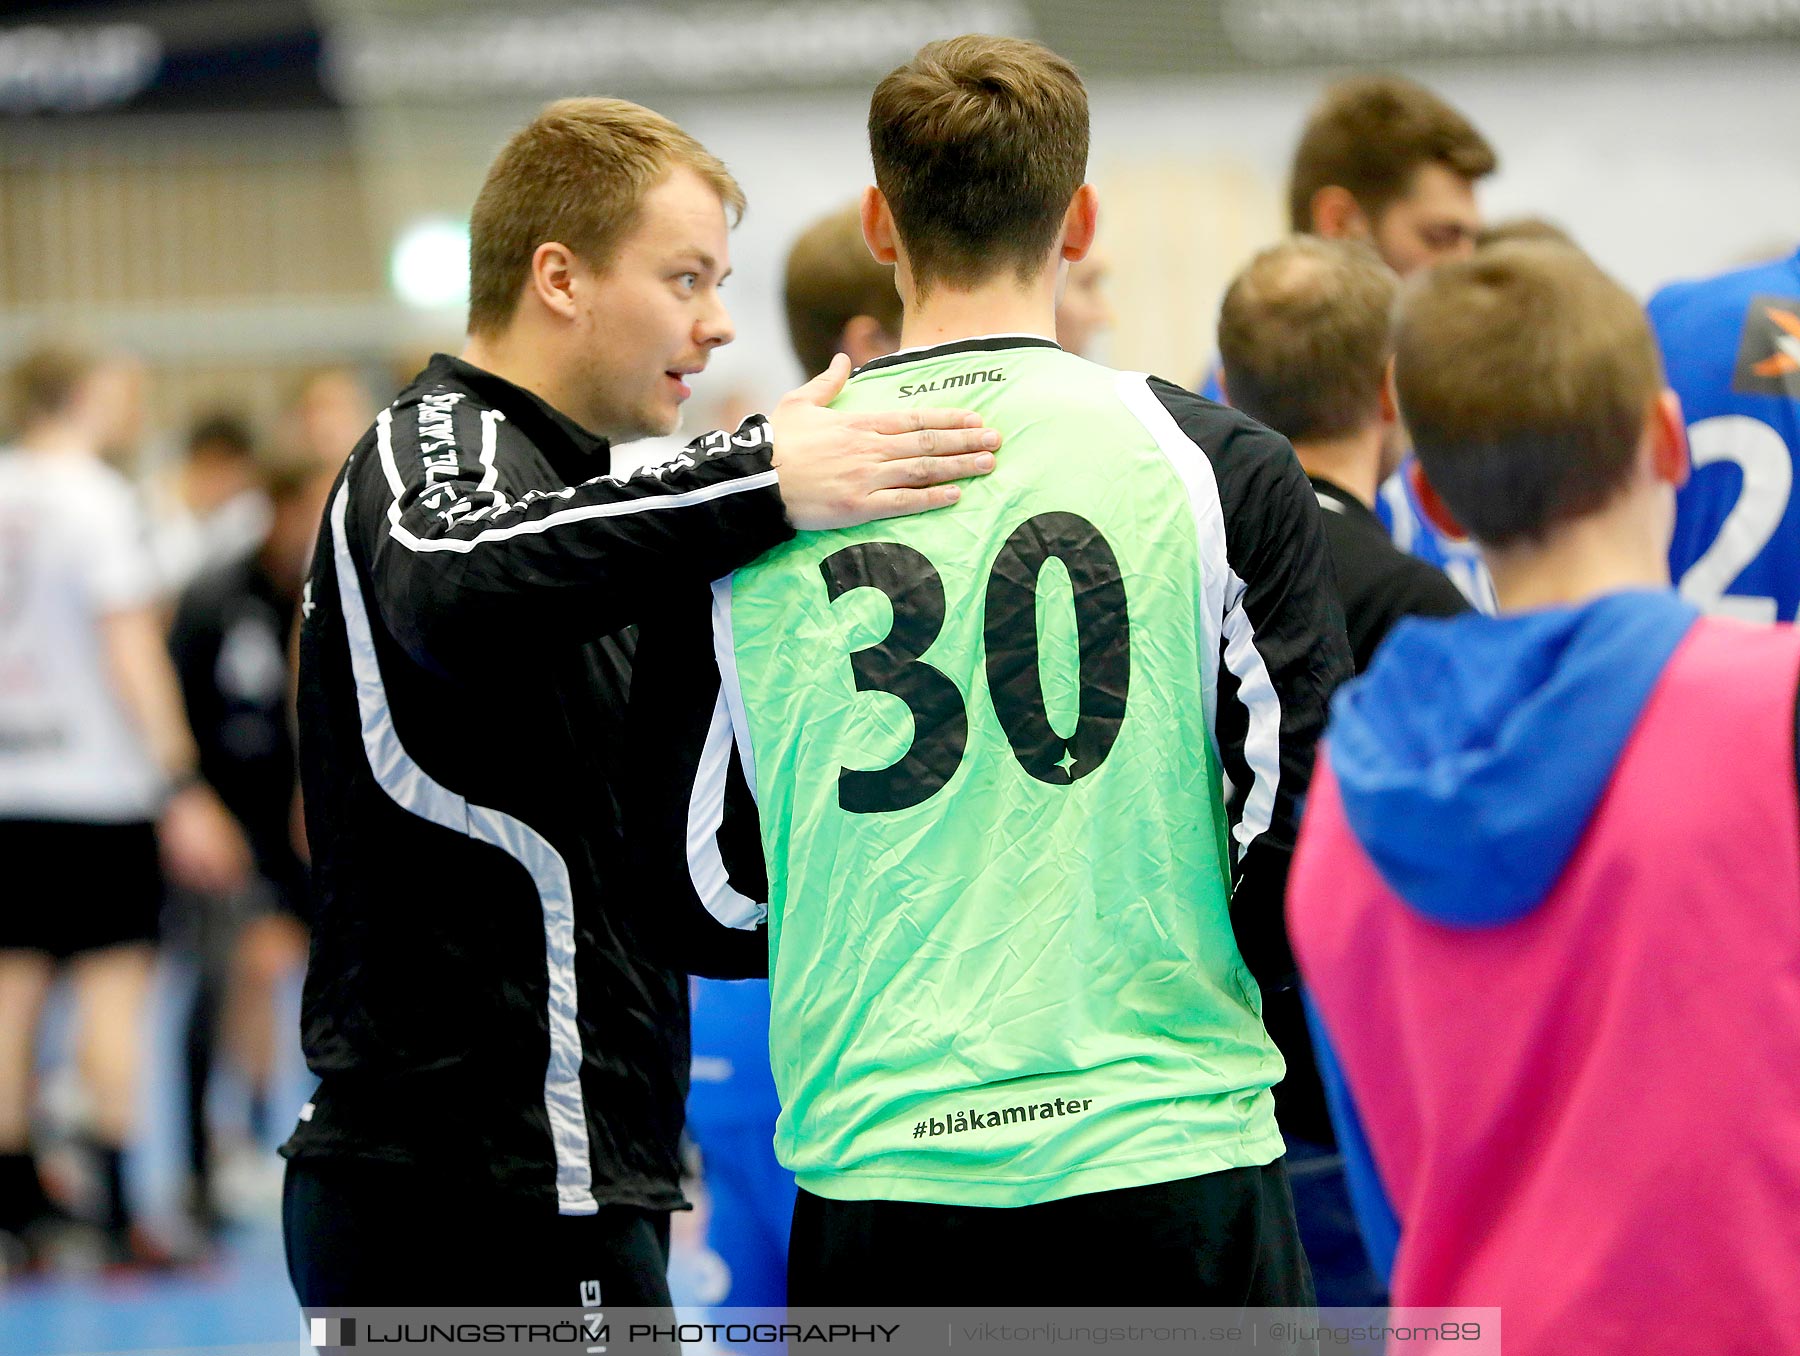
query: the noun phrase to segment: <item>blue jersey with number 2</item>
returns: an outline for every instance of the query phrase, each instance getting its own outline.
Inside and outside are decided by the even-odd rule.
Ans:
[[[1792,621],[1800,610],[1800,511],[1795,502],[1795,456],[1800,453],[1800,256],[1699,281],[1671,284],[1650,300],[1648,311],[1663,353],[1669,383],[1681,399],[1688,430],[1693,473],[1677,499],[1677,517],[1669,564],[1682,595],[1711,611],[1755,619]]]

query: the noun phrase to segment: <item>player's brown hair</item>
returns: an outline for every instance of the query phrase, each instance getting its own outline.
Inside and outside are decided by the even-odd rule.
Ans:
[[[468,329],[474,335],[496,335],[510,323],[539,244],[558,241],[594,267],[604,267],[632,228],[644,196],[676,166],[690,167],[716,190],[736,221],[746,205],[741,189],[721,162],[671,120],[636,104],[609,98],[571,98],[552,103],[506,144],[489,170],[473,210],[470,226],[470,291]]]
[[[1602,508],[1625,483],[1663,380],[1659,356],[1647,319],[1637,301],[1578,250],[1554,243],[1513,241],[1426,271],[1403,290],[1395,333],[1396,382],[1401,410],[1424,473],[1455,516],[1479,542],[1498,547],[1541,539],[1556,525]]]
[[[868,126],[876,181],[891,210],[917,286],[922,293],[935,283],[971,286],[1011,266],[1023,281],[1039,268],[1055,240],[1070,201],[1085,180],[1089,141],[1088,101],[1080,76],[1069,62],[1038,43],[1013,38],[969,35],[929,44],[878,84],[871,102]]]
[[[903,307],[895,287],[894,268],[875,261],[862,237],[859,208],[855,204],[817,220],[802,233],[790,250],[786,264],[784,296],[790,341],[805,373],[821,372],[835,356],[846,325],[857,316],[868,315],[892,336],[899,333]]]
[[[1221,308],[1217,342],[1231,404],[1297,443],[1346,436],[1377,419],[1387,360],[1391,353],[1390,319],[1400,281],[1368,245],[1299,235],[1260,252],[1231,282]]]
[[[1522,216],[1507,219],[1484,227],[1476,234],[1476,249],[1483,249],[1505,243],[1520,241],[1531,241],[1560,244],[1572,248],[1580,248],[1567,230],[1547,218],[1535,216]]]
[[[1334,185],[1347,189],[1371,220],[1408,191],[1416,171],[1426,163],[1438,163],[1471,182],[1486,176],[1497,168],[1496,153],[1466,117],[1427,88],[1396,76],[1369,74],[1333,84],[1311,114],[1295,152],[1289,180],[1290,227],[1297,232],[1312,231],[1312,199],[1321,188]]]

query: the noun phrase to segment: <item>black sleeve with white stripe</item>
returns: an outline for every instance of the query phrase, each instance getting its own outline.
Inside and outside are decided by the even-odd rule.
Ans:
[[[638,930],[662,965],[719,978],[746,978],[767,974],[767,880],[756,808],[734,737],[713,648],[710,591],[685,590],[639,628],[628,722],[633,783],[625,804],[625,825],[637,881]]]
[[[793,535],[779,494],[767,422],[752,417],[734,434],[708,433],[672,461],[623,478],[605,476],[565,486],[527,440],[496,410],[462,406],[436,418],[424,401],[408,401],[380,414],[370,449],[379,468],[364,466],[356,479],[357,511],[376,601],[390,631],[416,661],[439,670],[548,645],[585,642],[640,619],[673,586],[723,575]]]
[[[1277,987],[1292,981],[1294,966],[1282,919],[1286,877],[1315,754],[1333,692],[1352,672],[1350,653],[1314,492],[1286,439],[1240,413],[1157,379],[1151,385],[1180,428],[1208,456],[1218,488],[1233,582],[1228,595],[1219,677],[1216,731],[1221,758],[1233,789],[1229,809],[1236,862],[1231,914],[1240,950],[1259,981]]]

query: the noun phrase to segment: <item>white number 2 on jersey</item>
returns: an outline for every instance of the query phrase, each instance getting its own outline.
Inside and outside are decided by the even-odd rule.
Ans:
[[[1710,546],[1681,577],[1678,591],[1692,603],[1712,613],[1767,623],[1777,620],[1777,601],[1770,597],[1729,595],[1725,592],[1745,568],[1765,549],[1786,514],[1793,483],[1793,459],[1782,437],[1773,427],[1744,415],[1722,415],[1695,422],[1688,431],[1692,467],[1697,468],[1727,460],[1740,466],[1743,478],[1739,496]]]

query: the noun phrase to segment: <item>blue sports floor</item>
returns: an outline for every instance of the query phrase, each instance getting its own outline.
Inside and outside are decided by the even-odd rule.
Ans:
[[[677,1215],[669,1284],[679,1310],[699,1315],[708,1304],[771,1305],[784,1297],[785,1226],[793,1201],[793,1181],[776,1167],[767,1147],[776,1109],[766,1054],[767,986],[698,982],[695,997],[695,1092],[689,1118],[716,1165],[698,1211]],[[216,1258],[200,1268],[162,1275],[60,1277],[0,1283],[0,1356],[85,1356],[102,1353],[213,1353],[217,1356],[297,1356],[311,1351],[286,1274],[272,1181],[258,1217],[230,1229]],[[192,971],[179,959],[161,966],[144,1028],[145,1075],[140,1106],[141,1140],[128,1159],[128,1190],[141,1216],[153,1222],[176,1212],[186,1182],[180,1037],[193,985]],[[298,1048],[299,975],[283,996],[277,1027],[286,1034],[271,1122],[274,1141],[285,1138],[311,1085]],[[215,1125],[242,1122],[242,1091],[222,1067],[214,1076]],[[70,1036],[65,1006],[53,997],[42,1041],[49,1066],[62,1058]],[[273,1143],[261,1147],[272,1172],[277,1164]]]
[[[57,1277],[0,1283],[0,1352],[7,1356],[74,1356],[78,1353],[229,1351],[240,1356],[292,1356],[312,1350],[304,1341],[300,1314],[286,1276],[274,1210],[264,1218],[232,1228],[217,1259],[200,1268],[167,1275]],[[179,1031],[193,977],[181,964],[172,961],[161,968],[144,1030],[146,1073],[141,1104],[142,1139],[128,1161],[130,1193],[139,1210],[153,1220],[174,1210],[184,1184]],[[284,1135],[305,1096],[307,1084],[294,1035],[286,1051],[271,1123]],[[46,1044],[53,1054],[67,1040],[67,1018],[54,998],[46,1022]],[[284,1032],[297,1032],[298,980],[296,976],[279,1021]],[[220,1073],[216,1104],[231,1100],[230,1078]]]

